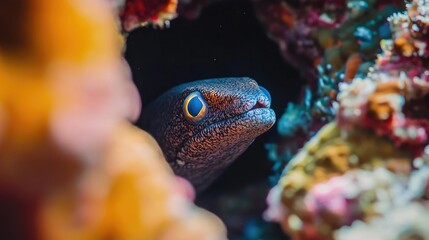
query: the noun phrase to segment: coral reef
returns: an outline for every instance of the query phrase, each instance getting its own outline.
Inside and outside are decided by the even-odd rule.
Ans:
[[[406,4],[407,12],[394,14],[388,18],[391,31],[391,39],[381,40],[382,53],[378,55],[374,64],[366,76],[357,76],[351,81],[344,81],[339,84],[338,104],[335,121],[322,128],[289,163],[277,185],[272,189],[268,197],[270,207],[265,214],[266,218],[280,223],[285,231],[295,239],[428,239],[429,234],[423,226],[427,219],[428,203],[428,129],[429,123],[427,119],[428,74],[429,12],[429,2],[425,0],[415,0]]]
[[[308,75],[312,84],[319,76],[317,68],[319,64],[333,78],[348,65],[353,65],[342,78],[350,81],[360,64],[366,61],[370,61],[374,58],[380,39],[386,37],[389,33],[385,19],[394,12],[400,10],[403,5],[403,1],[367,1],[363,0],[313,1],[292,1],[274,0],[264,1],[254,0],[255,8],[259,18],[266,27],[269,34],[278,44],[285,59]]]
[[[176,17],[176,10],[178,2],[177,0],[110,0],[111,5],[113,6],[120,19],[120,24],[125,32],[129,32],[140,26],[142,26],[150,23],[154,25],[163,27],[164,25],[168,26],[170,20]]]
[[[342,90],[338,97],[339,105],[337,119],[342,128],[350,128],[359,127],[372,129],[378,134],[390,138],[396,145],[409,147],[415,151],[415,155],[423,154],[428,141],[429,122],[427,118],[427,104],[429,72],[427,61],[429,57],[428,47],[429,37],[426,29],[429,25],[427,21],[429,15],[426,1],[414,1],[407,5],[408,15],[404,13],[399,13],[392,15],[389,19],[394,38],[381,41],[383,52],[379,55],[372,71],[363,79],[357,78],[350,84],[341,85]]]
[[[266,27],[269,34],[278,44],[285,60],[301,70],[308,82],[308,91],[298,104],[291,103],[284,115],[279,121],[278,130],[280,136],[278,141],[269,147],[269,156],[275,163],[284,165],[310,137],[324,125],[335,118],[336,98],[339,91],[339,84],[343,82],[349,82],[356,76],[365,76],[369,69],[373,65],[376,54],[379,49],[379,40],[390,36],[389,25],[386,18],[395,12],[400,10],[403,5],[403,1],[286,1],[278,0],[260,1],[254,0],[254,4],[258,17]],[[285,133],[281,128],[292,123],[286,121],[291,110],[308,112],[305,123],[304,131]],[[290,145],[288,139],[297,139],[306,139],[296,146]],[[298,121],[295,126],[289,128],[300,128],[302,124]],[[276,171],[275,175],[279,175],[279,171]]]
[[[281,222],[284,229],[296,239],[329,239],[333,231],[358,219],[366,219],[391,206],[397,196],[404,192],[407,177],[411,171],[410,162],[412,158],[412,154],[404,149],[399,149],[391,142],[371,132],[356,128],[350,131],[344,136],[338,124],[332,123],[326,126],[309,142],[305,146],[285,169],[285,174],[270,194],[269,199],[272,205],[266,213],[266,218]]]
[[[0,203],[1,235],[7,239],[214,239],[226,239],[224,226],[217,217],[193,205],[194,191],[188,182],[173,175],[166,162],[159,147],[150,135],[132,126],[129,120],[136,119],[140,111],[140,99],[131,81],[128,67],[121,58],[121,45],[111,8],[104,0],[87,1],[53,0],[4,1],[0,8],[0,82],[2,87],[0,91]]]

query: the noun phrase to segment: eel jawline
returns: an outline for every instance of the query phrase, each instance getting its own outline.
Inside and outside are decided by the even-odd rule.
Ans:
[[[269,108],[253,108],[248,111],[236,116],[211,124],[193,136],[183,143],[178,152],[177,157],[183,160],[190,158],[190,155],[194,159],[198,159],[210,157],[209,152],[217,152],[218,149],[224,146],[230,146],[237,142],[242,142],[243,140],[247,140],[251,141],[272,127],[275,122],[275,114],[273,110]],[[217,150],[213,151],[215,147]],[[188,153],[194,153],[191,155]]]

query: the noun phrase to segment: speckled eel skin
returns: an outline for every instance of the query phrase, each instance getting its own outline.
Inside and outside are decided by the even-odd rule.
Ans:
[[[151,133],[161,146],[167,160],[176,174],[188,179],[198,191],[205,189],[218,175],[249,147],[256,137],[270,129],[275,122],[275,113],[270,107],[270,95],[265,88],[258,86],[257,82],[252,79],[244,77],[242,78],[224,78],[203,80],[183,84],[175,87],[164,93],[143,110],[142,128]]]

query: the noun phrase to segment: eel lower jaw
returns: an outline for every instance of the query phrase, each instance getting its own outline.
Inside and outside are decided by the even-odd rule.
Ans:
[[[253,108],[243,113],[211,124],[200,131],[181,144],[179,148],[176,156],[186,164],[188,162],[185,157],[188,149],[194,146],[197,146],[205,140],[203,139],[210,139],[212,149],[221,147],[220,143],[227,143],[227,145],[232,146],[236,143],[241,142],[245,140],[249,141],[249,145],[253,142],[255,138],[268,130],[274,125],[276,118],[274,111],[270,108],[260,106],[257,103]],[[211,149],[201,149],[202,155],[207,156],[206,152]]]

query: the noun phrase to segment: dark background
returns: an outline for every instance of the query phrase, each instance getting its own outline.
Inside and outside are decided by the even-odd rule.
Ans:
[[[132,70],[134,80],[140,92],[144,106],[163,92],[180,83],[209,78],[246,76],[254,78],[259,84],[270,91],[272,98],[272,107],[275,111],[278,119],[282,114],[288,102],[297,100],[303,82],[297,71],[284,61],[280,54],[277,44],[268,37],[263,26],[259,22],[255,16],[253,6],[246,0],[234,0],[216,3],[205,8],[198,19],[190,20],[179,17],[171,22],[170,28],[164,29],[156,29],[152,27],[140,28],[130,34],[127,43],[126,57]],[[267,158],[267,154],[264,148],[264,144],[275,140],[276,132],[276,125],[271,130],[259,137],[239,159],[204,193],[199,198],[220,196],[226,192],[232,193],[257,182],[266,181],[271,172],[272,163]]]

